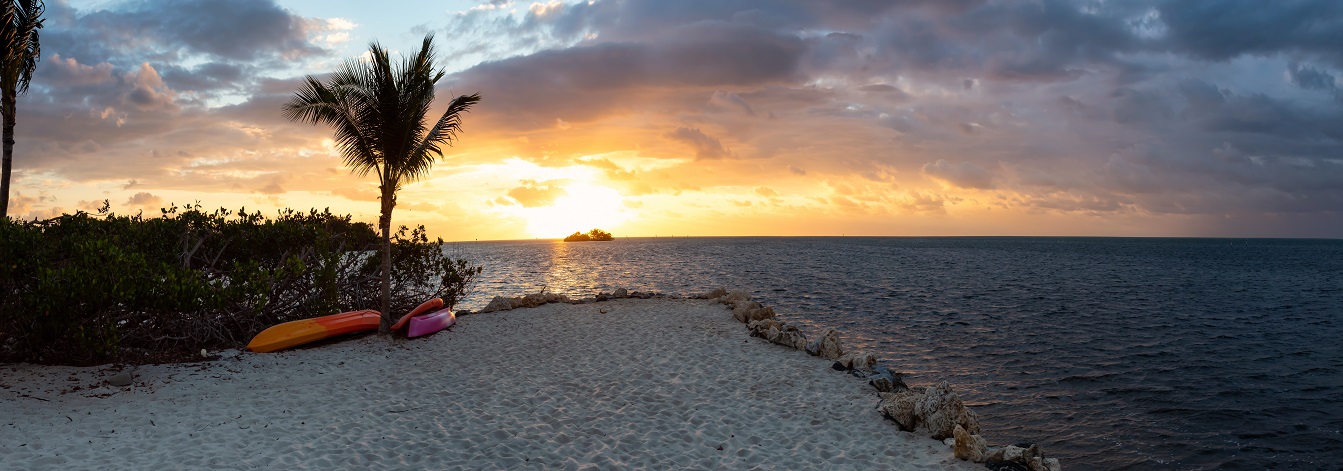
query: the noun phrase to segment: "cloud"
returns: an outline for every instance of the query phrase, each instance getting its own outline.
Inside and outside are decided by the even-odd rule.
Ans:
[[[1343,66],[1343,52],[1336,46],[1343,42],[1343,3],[1327,0],[1264,3],[1251,0],[1230,0],[1215,2],[1194,2],[1170,1],[1158,3],[1157,12],[1167,31],[1163,42],[1171,49],[1204,59],[1227,60],[1247,54],[1300,53],[1315,55],[1331,61],[1337,66]]]
[[[697,159],[718,159],[729,155],[729,153],[724,147],[719,140],[706,135],[697,128],[692,128],[680,127],[666,135],[669,139],[687,144],[693,148]]]
[[[981,167],[971,162],[962,162],[956,165],[941,158],[935,162],[924,164],[922,170],[925,175],[957,187],[975,189],[993,189],[993,175]]]
[[[1329,1],[1261,2],[1082,2],[719,0],[609,0],[521,3],[498,0],[416,26],[438,31],[451,75],[439,84],[440,110],[446,96],[480,92],[485,100],[467,116],[461,142],[450,151],[451,172],[435,173],[434,180],[517,157],[540,170],[501,178],[522,183],[468,193],[460,214],[486,222],[492,216],[472,206],[544,207],[565,195],[560,179],[580,175],[638,198],[647,214],[733,218],[734,204],[716,213],[695,213],[686,201],[757,201],[750,211],[771,214],[785,228],[790,214],[838,214],[887,231],[936,226],[992,209],[1003,233],[1015,217],[1060,217],[1076,223],[1148,217],[1163,224],[1192,218],[1225,221],[1208,227],[1290,220],[1313,232],[1343,225],[1343,118],[1341,4]],[[269,0],[229,2],[145,0],[78,9],[66,2],[49,2],[43,58],[28,94],[20,98],[15,184],[24,195],[51,195],[50,199],[26,199],[30,214],[53,211],[60,201],[99,201],[109,193],[263,201],[282,192],[286,202],[317,194],[377,213],[368,179],[351,176],[330,144],[330,129],[287,122],[277,111],[296,89],[303,73],[327,74],[335,45],[368,39],[350,20],[302,17]],[[881,226],[893,215],[913,215],[926,225]]]
[[[127,206],[144,208],[149,207],[156,207],[162,205],[163,201],[161,197],[152,194],[148,192],[138,192],[130,197],[124,204]]]
[[[1297,64],[1291,64],[1288,69],[1289,78],[1291,82],[1306,90],[1321,90],[1332,91],[1338,89],[1337,80],[1333,75],[1326,71],[1308,66],[1304,66]]]
[[[43,67],[51,70],[42,78],[55,85],[64,86],[99,85],[114,80],[113,73],[113,66],[106,62],[93,66],[81,64],[74,58],[63,58],[58,54],[53,54]]]
[[[293,15],[271,0],[239,0],[224,2],[205,0],[145,0],[84,13],[67,10],[54,21],[59,29],[53,34],[43,33],[44,48],[50,40],[52,45],[79,53],[78,57],[104,55],[95,52],[124,47],[140,47],[175,54],[201,54],[219,59],[244,61],[275,57],[293,58],[323,51],[308,40],[309,30],[315,30],[319,26]],[[71,47],[73,42],[85,43],[79,47]]]
[[[532,180],[521,180],[522,186],[509,189],[506,195],[513,201],[525,208],[543,207],[552,205],[557,199],[569,193],[562,187],[563,181],[551,181],[539,182]]]
[[[548,51],[479,64],[458,74],[451,85],[453,90],[470,90],[492,98],[489,107],[483,107],[482,112],[499,118],[498,123],[520,131],[548,126],[557,118],[573,123],[587,121],[617,109],[632,109],[645,102],[650,90],[750,86],[793,80],[804,46],[798,38],[736,24],[712,22],[681,26],[669,37],[657,41],[609,42]]]
[[[122,97],[122,102],[136,107],[142,110],[151,110],[163,108],[168,109],[175,107],[173,100],[175,92],[167,87],[158,73],[150,64],[144,62],[138,70],[129,73],[123,78],[131,87]]]

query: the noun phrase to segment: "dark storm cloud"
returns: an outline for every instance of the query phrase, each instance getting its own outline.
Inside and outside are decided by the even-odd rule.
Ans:
[[[325,53],[306,38],[326,23],[296,16],[269,0],[210,1],[200,0],[151,0],[107,4],[96,10],[76,10],[64,2],[50,2],[42,37],[44,58],[39,64],[29,93],[20,99],[21,170],[49,170],[76,180],[165,175],[188,164],[197,149],[233,149],[256,144],[250,136],[265,135],[264,125],[278,122],[279,101],[268,95],[267,79],[257,77],[278,61]],[[246,103],[235,107],[214,107],[207,101],[224,93],[241,94]],[[88,165],[84,162],[117,161],[117,165]],[[297,82],[285,80],[290,94]]]
[[[506,115],[509,121],[525,125],[550,125],[557,117],[568,121],[585,120],[616,107],[630,105],[628,98],[651,88],[748,87],[792,80],[803,48],[801,40],[755,28],[727,23],[701,23],[681,27],[673,36],[654,42],[614,42],[549,51],[482,64],[461,73],[450,87],[454,90],[467,90],[491,97],[490,112]]]
[[[206,92],[219,90],[236,89],[250,82],[250,71],[243,65],[219,62],[209,62],[190,69],[177,66],[166,66],[161,73],[163,79],[172,89]]]
[[[62,3],[53,3],[51,7],[52,20],[43,34],[43,49],[61,50],[82,61],[101,58],[117,61],[117,55],[127,55],[143,60],[180,58],[184,55],[199,54],[227,61],[249,61],[316,54],[324,51],[307,40],[308,25],[304,19],[293,15],[270,0],[145,0],[110,5],[107,9],[78,13]]]
[[[1335,66],[1343,66],[1343,21],[1343,2],[1332,0],[1289,0],[1268,2],[1252,0],[1192,1],[1171,0],[1159,4],[1157,8],[1167,30],[1165,44],[1173,50],[1205,59],[1226,60],[1247,54],[1298,53],[1317,55],[1333,62]]]
[[[1046,0],[1038,2],[1002,2],[984,6],[949,22],[962,34],[978,32],[981,39],[978,50],[996,52],[987,58],[988,75],[1002,79],[1047,80],[1063,80],[1075,78],[1083,73],[1086,65],[1098,63],[1110,64],[1119,63],[1116,54],[1136,49],[1139,42],[1120,18],[1085,14],[1079,10],[1077,4],[1058,0]]]
[[[1292,64],[1288,69],[1290,81],[1295,84],[1305,89],[1312,90],[1336,90],[1338,87],[1336,78],[1330,73],[1314,67]]]

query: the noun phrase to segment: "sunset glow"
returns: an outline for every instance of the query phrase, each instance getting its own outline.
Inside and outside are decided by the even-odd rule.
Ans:
[[[224,3],[75,1],[50,3],[40,63],[29,93],[20,97],[10,214],[28,220],[95,208],[108,199],[117,213],[155,212],[171,203],[263,210],[318,207],[373,221],[378,213],[376,182],[350,174],[332,144],[331,129],[288,122],[279,113],[304,74],[323,75],[376,39],[396,52],[411,49],[426,31],[437,35],[448,76],[439,83],[437,107],[458,94],[480,93],[484,100],[464,118],[464,131],[425,180],[404,185],[393,224],[421,224],[448,240],[551,238],[599,227],[620,236],[693,235],[1039,235],[1343,237],[1343,80],[1343,60],[1328,42],[1293,36],[1265,45],[1197,40],[1243,30],[1234,19],[1198,29],[1207,13],[1174,1],[1143,6],[1114,2],[862,2],[782,2],[762,11],[754,2],[659,2],[606,0],[534,3],[498,1],[406,2],[422,11],[408,17],[368,11],[358,2],[244,0]],[[159,15],[193,21],[134,22]]]

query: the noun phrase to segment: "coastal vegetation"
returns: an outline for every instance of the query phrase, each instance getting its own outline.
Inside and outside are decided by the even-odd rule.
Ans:
[[[0,40],[4,48],[3,55],[0,59],[0,115],[3,127],[3,159],[0,171],[0,219],[7,217],[12,166],[17,96],[26,92],[41,55],[39,31],[43,26],[44,3],[40,0],[3,0],[0,4]]]
[[[239,348],[258,332],[277,323],[375,306],[381,301],[380,237],[368,225],[328,210],[303,212],[286,209],[267,219],[259,212],[217,210],[207,213],[198,205],[163,208],[161,217],[127,216],[111,213],[107,204],[95,214],[81,212],[29,223],[0,217],[0,316],[0,361],[82,364],[110,361],[162,361],[194,356],[201,349]],[[441,239],[430,241],[423,226],[412,229],[403,226],[392,236],[389,310],[403,313],[427,299],[441,296],[449,307],[468,294],[482,268],[445,254]]]
[[[576,232],[562,239],[566,242],[602,241],[608,241],[615,240],[611,233],[595,228],[587,233]]]
[[[381,207],[378,225],[382,240],[380,333],[389,334],[392,316],[391,284],[392,278],[391,219],[398,191],[404,183],[416,181],[427,176],[436,158],[442,156],[442,146],[450,146],[461,126],[462,115],[481,99],[478,94],[458,96],[450,102],[444,114],[430,127],[426,127],[425,119],[434,100],[434,86],[446,73],[434,66],[433,36],[424,37],[421,49],[413,51],[399,63],[393,64],[387,49],[373,41],[364,60],[352,59],[342,64],[325,83],[311,76],[305,77],[304,83],[282,110],[289,120],[314,124],[328,124],[334,129],[335,145],[352,171],[363,177],[373,171],[379,179]]]

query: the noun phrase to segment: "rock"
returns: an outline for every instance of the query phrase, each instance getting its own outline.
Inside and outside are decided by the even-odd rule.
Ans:
[[[1038,456],[1031,458],[1028,462],[1027,466],[1030,471],[1048,471],[1043,462],[1042,458]]]
[[[748,300],[737,302],[733,310],[733,316],[739,321],[745,323],[750,323],[751,321],[760,320],[771,318],[777,316],[771,307],[762,307],[758,302]]]
[[[782,324],[779,321],[771,318],[772,319],[763,319],[748,322],[747,326],[751,336],[764,338],[773,342],[773,339],[767,334],[772,330],[777,333]]]
[[[955,445],[955,439],[953,438],[949,438],[944,440],[943,441],[944,445],[948,446],[949,447],[954,447]]]
[[[508,298],[499,296],[495,296],[485,308],[480,311],[482,313],[501,311],[505,311],[513,309],[527,307],[535,307],[550,303],[570,303],[573,301],[566,296],[552,293],[535,293],[519,297]]]
[[[955,457],[959,459],[978,463],[984,461],[987,446],[985,441],[980,435],[973,435],[968,432],[961,426],[957,425],[953,430],[954,450]]]
[[[874,366],[872,373],[868,376],[869,382],[878,392],[894,392],[909,389],[907,385],[902,380],[902,374],[891,372],[886,366]]]
[[[889,374],[876,374],[869,378],[869,384],[875,388],[879,392],[891,392],[895,391],[895,387],[893,379]]]
[[[629,297],[629,293],[627,289],[623,288],[617,288],[611,297],[618,298],[625,298]]]
[[[740,322],[745,323],[749,322],[749,311],[763,308],[760,304],[754,301],[745,300],[735,304],[732,311],[733,316]]]
[[[696,297],[702,299],[715,299],[727,296],[728,292],[722,288],[717,288],[709,292]]]
[[[818,339],[806,345],[806,350],[809,354],[832,360],[837,360],[844,354],[839,340],[838,333],[833,329],[829,329]]]
[[[854,355],[853,360],[850,366],[851,369],[861,371],[872,371],[872,368],[877,364],[877,358],[872,352],[861,352]]]
[[[763,308],[749,312],[748,317],[749,320],[759,320],[771,318],[776,317],[776,314],[772,307],[763,307]]]
[[[134,379],[134,370],[128,368],[111,376],[107,380],[108,384],[115,387],[121,387],[130,386]]]
[[[806,337],[794,326],[784,323],[774,317],[750,321],[747,326],[751,336],[763,338],[773,343],[791,348],[800,349],[806,345]]]
[[[985,455],[985,463],[988,468],[996,470],[1045,471],[1061,471],[1061,465],[1057,459],[1045,459],[1038,445],[1026,444],[1018,445],[1011,445],[991,450]]]
[[[511,299],[499,296],[494,296],[486,307],[480,311],[484,313],[509,310],[513,308]]]
[[[782,324],[779,328],[777,333],[771,333],[770,341],[777,344],[800,350],[804,349],[807,344],[807,338],[795,326]]]
[[[980,432],[977,416],[965,406],[956,394],[952,392],[947,382],[943,382],[938,385],[926,389],[923,396],[917,405],[916,413],[922,426],[926,428],[934,439],[942,439],[953,436],[954,427],[960,424],[968,433],[975,434]]]
[[[919,424],[919,419],[915,412],[916,407],[925,393],[908,389],[892,393],[878,393],[882,400],[878,405],[879,411],[888,418],[896,422],[901,430],[911,432],[915,430]]]
[[[744,291],[738,290],[734,290],[724,296],[717,298],[720,303],[727,304],[735,308],[736,304],[743,301],[750,301],[750,296]]]
[[[846,352],[838,358],[837,362],[842,365],[844,370],[852,370],[871,371],[872,367],[876,364],[876,357],[872,354],[868,352]]]

